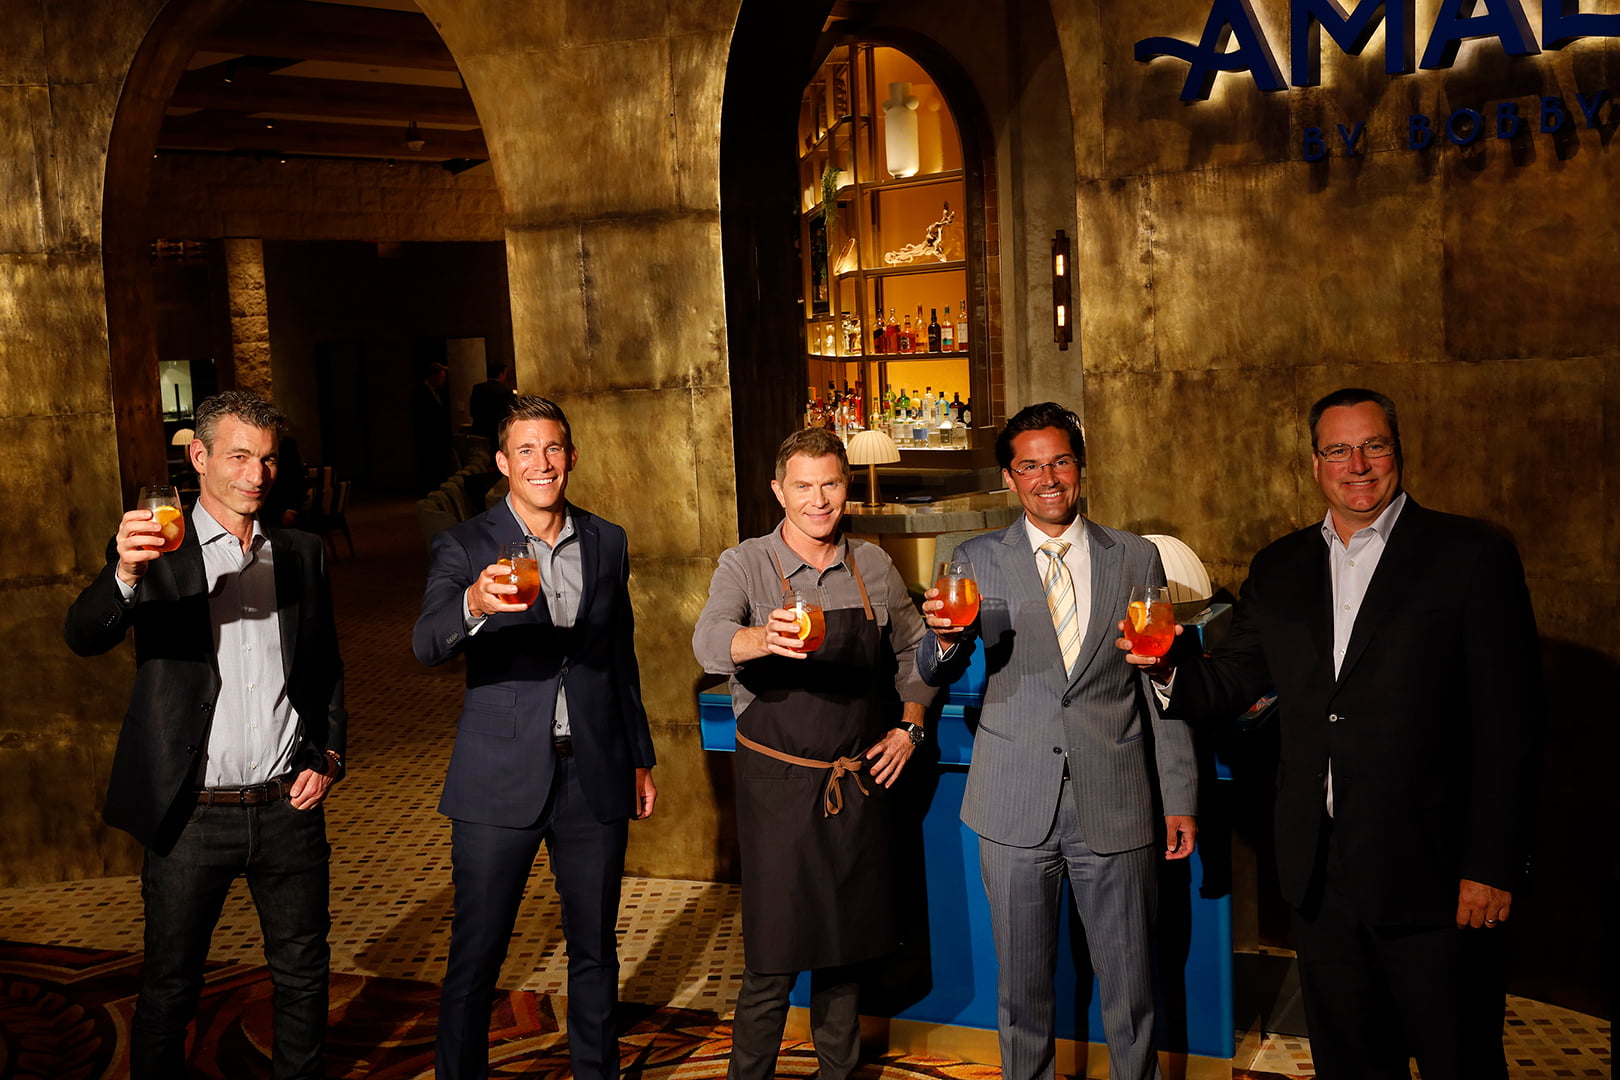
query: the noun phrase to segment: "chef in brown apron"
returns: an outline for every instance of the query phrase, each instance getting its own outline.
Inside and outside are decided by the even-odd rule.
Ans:
[[[848,461],[838,437],[818,428],[790,435],[778,452],[773,490],[784,509],[784,522],[771,533],[722,553],[694,637],[694,653],[707,671],[728,674],[737,720],[736,784],[746,971],[736,1007],[731,1080],[764,1080],[773,1076],[792,986],[800,971],[811,970],[811,1026],[822,1080],[843,1080],[858,1063],[858,966],[892,951],[896,943],[889,850],[888,791],[923,737],[922,718],[933,691],[921,682],[912,660],[925,628],[896,569],[880,548],[839,534],[849,475]],[[794,592],[823,609],[826,637],[812,650],[790,600]]]

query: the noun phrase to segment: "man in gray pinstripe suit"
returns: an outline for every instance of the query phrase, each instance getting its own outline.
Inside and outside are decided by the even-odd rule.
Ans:
[[[982,602],[978,620],[964,629],[936,615],[941,605],[932,589],[924,606],[933,635],[918,648],[918,668],[929,685],[947,685],[965,670],[976,638],[985,651],[988,680],[960,817],[980,835],[980,858],[998,961],[999,1038],[1005,1080],[1037,1080],[1054,1076],[1055,977],[1062,875],[1069,878],[1099,981],[1111,1076],[1119,1080],[1149,1080],[1160,1075],[1155,1049],[1151,933],[1156,904],[1157,858],[1180,859],[1192,854],[1195,835],[1196,768],[1189,731],[1182,723],[1161,716],[1142,676],[1110,648],[1133,584],[1164,584],[1164,572],[1155,547],[1140,536],[1096,525],[1078,514],[1084,445],[1077,417],[1059,404],[1046,403],[1022,409],[997,438],[997,454],[1007,486],[1017,494],[1026,514],[1005,530],[971,539],[957,550],[974,565]]]

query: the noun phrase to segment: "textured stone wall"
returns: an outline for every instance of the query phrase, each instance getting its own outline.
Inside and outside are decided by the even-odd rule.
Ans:
[[[69,602],[103,560],[104,548],[121,508],[100,246],[103,160],[122,77],[159,2],[138,0],[109,7],[85,1],[0,7],[0,237],[0,520],[7,538],[7,556],[0,570],[0,632],[8,642],[0,691],[0,885],[128,872],[136,865],[134,844],[100,826],[99,800],[130,685],[130,655],[122,650],[90,662],[70,656],[59,631]]]
[[[661,763],[654,776],[664,794],[656,817],[631,829],[630,868],[668,876],[711,878],[720,866],[717,784],[724,783],[698,745],[690,631],[706,594],[713,556],[736,539],[718,212],[719,99],[736,4],[681,0],[604,5],[582,0],[533,5],[521,0],[423,0],[421,7],[441,30],[478,108],[504,201],[518,385],[555,398],[568,411],[580,458],[569,496],[629,530],[642,684]]]

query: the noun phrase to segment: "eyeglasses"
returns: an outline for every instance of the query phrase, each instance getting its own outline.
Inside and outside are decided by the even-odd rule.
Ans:
[[[1058,472],[1067,472],[1077,468],[1078,460],[1074,455],[1062,455],[1052,461],[1044,463],[1029,462],[1009,467],[1009,471],[1019,478],[1029,478],[1035,476],[1048,469]]]
[[[1327,462],[1340,463],[1348,461],[1354,451],[1360,450],[1365,458],[1372,459],[1387,457],[1395,452],[1397,445],[1396,441],[1379,438],[1374,438],[1357,445],[1338,444],[1315,450],[1315,454]]]

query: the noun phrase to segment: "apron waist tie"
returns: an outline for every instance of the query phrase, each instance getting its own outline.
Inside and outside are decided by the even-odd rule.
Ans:
[[[870,795],[858,775],[865,763],[861,758],[842,757],[830,762],[799,757],[767,747],[750,739],[738,732],[735,737],[738,744],[777,760],[809,768],[831,770],[824,792],[824,817],[840,813],[843,807],[842,786],[840,782],[846,774],[852,777],[863,795]]]

